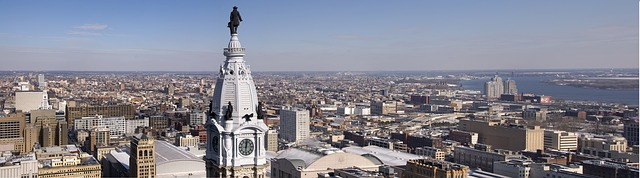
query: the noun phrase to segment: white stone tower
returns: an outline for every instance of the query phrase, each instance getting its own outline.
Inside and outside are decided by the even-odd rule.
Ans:
[[[210,116],[206,123],[207,131],[207,149],[205,158],[206,164],[207,177],[217,177],[264,178],[266,173],[266,163],[264,139],[268,128],[262,121],[258,119],[258,104],[256,88],[251,76],[251,72],[248,65],[244,62],[245,48],[241,47],[237,34],[232,34],[228,47],[223,50],[226,57],[224,64],[220,67],[213,98],[212,97]]]

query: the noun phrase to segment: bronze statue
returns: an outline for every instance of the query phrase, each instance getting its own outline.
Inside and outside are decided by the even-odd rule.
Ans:
[[[234,5],[233,10],[230,15],[230,21],[228,24],[229,29],[230,27],[230,31],[231,35],[236,34],[237,34],[237,30],[239,25],[242,20],[241,16],[240,15],[239,11],[237,11],[237,6],[235,6]]]
[[[263,116],[264,118],[263,107],[262,102],[259,102],[257,107],[256,108],[257,115],[257,119],[264,119]]]
[[[246,122],[251,121],[251,119],[249,118],[254,117],[254,114],[252,113],[250,114],[246,114],[241,118],[244,118]]]
[[[229,100],[228,105],[225,115],[224,114],[225,120],[232,120],[232,119],[233,107],[230,101]]]

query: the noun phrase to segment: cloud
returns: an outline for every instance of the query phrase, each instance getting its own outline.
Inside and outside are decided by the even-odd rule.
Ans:
[[[84,24],[84,25],[73,27],[77,29],[88,30],[103,30],[108,28],[108,25],[102,24]]]
[[[95,36],[100,36],[103,34],[99,33],[92,32],[78,31],[70,31],[65,34],[76,35],[80,35]]]

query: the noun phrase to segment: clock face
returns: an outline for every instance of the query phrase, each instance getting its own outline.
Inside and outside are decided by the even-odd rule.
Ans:
[[[217,153],[219,152],[219,137],[218,135],[214,135],[214,137],[212,139],[210,147],[211,148]]]
[[[252,140],[248,139],[243,139],[239,144],[239,150],[240,154],[244,155],[245,156],[249,155],[253,152],[254,148],[254,144]]]

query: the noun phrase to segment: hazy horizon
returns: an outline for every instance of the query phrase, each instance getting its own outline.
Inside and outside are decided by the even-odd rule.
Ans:
[[[227,24],[233,5],[238,6],[243,19],[239,29],[239,38],[247,53],[245,59],[255,72],[310,71],[418,71],[517,70],[567,70],[624,68],[629,69],[638,68],[638,6],[638,1],[623,0],[618,1],[574,0],[560,1],[425,1],[378,2],[364,1],[314,1],[308,2],[288,1],[284,2],[238,1],[136,1],[130,2],[104,1],[96,2],[74,1],[0,1],[0,43],[0,71],[174,71],[215,72],[224,60],[222,49],[226,47],[229,39]]]

